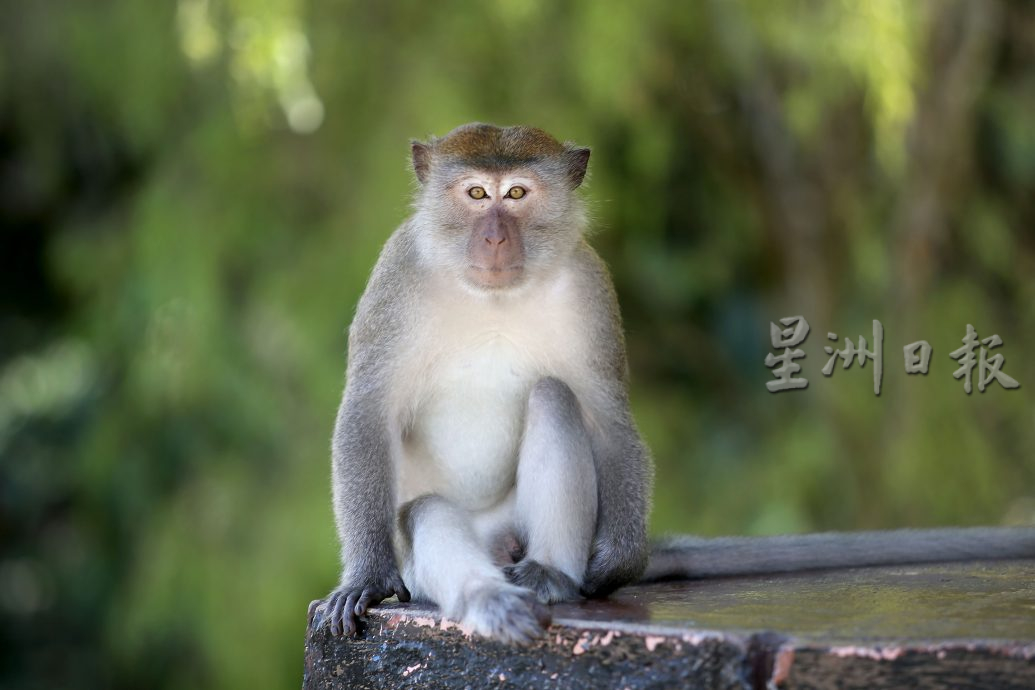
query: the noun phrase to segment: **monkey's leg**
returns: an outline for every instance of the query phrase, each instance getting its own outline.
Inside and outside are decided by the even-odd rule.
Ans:
[[[577,599],[589,558],[597,517],[597,490],[596,473],[589,436],[585,428],[578,399],[566,384],[555,378],[544,378],[537,382],[529,396],[526,419],[517,473],[516,520],[527,541],[526,555],[522,561],[504,570],[511,582],[533,590],[539,599],[545,603]]]
[[[480,543],[470,523],[470,515],[437,494],[426,494],[408,503],[400,510],[400,522],[408,548],[404,568],[404,580],[416,597],[429,599],[439,605],[446,617],[459,620],[480,634],[505,641],[526,642],[540,635],[549,621],[548,611],[540,605],[531,591],[507,583],[500,570],[494,565],[486,547]]]

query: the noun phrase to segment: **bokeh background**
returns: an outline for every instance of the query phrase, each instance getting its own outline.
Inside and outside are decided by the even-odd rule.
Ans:
[[[343,381],[347,324],[382,243],[407,213],[413,185],[406,142],[474,120],[533,124],[594,149],[586,195],[594,217],[593,243],[612,268],[628,332],[634,412],[657,460],[654,532],[739,533],[1035,522],[1035,5],[1028,2],[795,1],[623,2],[617,0],[363,3],[346,0],[54,0],[4,4],[0,34],[0,688],[276,688],[300,683],[306,605],[334,585],[338,568],[329,497],[329,437]],[[1023,386],[966,395],[948,353],[960,346],[967,324],[1004,340],[1005,370]],[[798,313],[812,325],[803,364],[808,390],[769,394],[769,321]],[[826,332],[872,341],[872,319],[885,325],[883,391],[874,396],[870,364],[821,376]],[[935,348],[928,376],[906,376],[901,347],[924,338]]]

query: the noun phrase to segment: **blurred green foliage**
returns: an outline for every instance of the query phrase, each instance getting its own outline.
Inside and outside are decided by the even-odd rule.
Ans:
[[[328,439],[343,380],[346,325],[382,243],[408,212],[407,141],[475,120],[532,124],[594,148],[587,194],[597,230],[592,241],[612,267],[627,324],[635,414],[657,458],[654,530],[714,534],[961,524],[1031,523],[1035,518],[1035,234],[1035,7],[1026,2],[617,2],[363,3],[340,0],[180,0],[174,3],[57,0],[6,6],[0,33],[0,220],[4,234],[0,302],[0,688],[296,687],[300,680],[305,605],[334,585],[338,566],[330,512]],[[969,324],[1002,337],[1007,370],[1023,387],[965,396],[949,356]],[[809,389],[775,395],[766,392],[769,321],[801,312],[813,325],[803,365]],[[886,328],[883,395],[874,397],[869,367],[822,376],[824,333],[866,338],[876,317]],[[929,376],[906,376],[900,347],[924,338],[935,347]]]

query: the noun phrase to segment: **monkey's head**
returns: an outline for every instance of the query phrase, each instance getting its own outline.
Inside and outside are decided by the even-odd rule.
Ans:
[[[560,264],[575,246],[585,227],[584,206],[575,191],[584,179],[591,150],[561,143],[542,130],[524,126],[504,127],[476,123],[461,126],[441,138],[412,143],[412,165],[421,188],[416,205],[421,219],[418,238],[424,258],[475,289],[496,291],[517,287]]]

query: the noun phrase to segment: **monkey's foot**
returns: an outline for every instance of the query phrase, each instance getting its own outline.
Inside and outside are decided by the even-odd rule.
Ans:
[[[474,590],[468,599],[462,622],[471,626],[477,634],[506,642],[525,644],[540,636],[550,623],[550,614],[547,608],[538,601],[535,594],[529,590],[504,584],[493,584]]]
[[[526,558],[518,563],[504,568],[504,574],[511,583],[532,590],[540,602],[545,604],[576,600],[579,596],[579,586],[572,578],[554,568]]]

